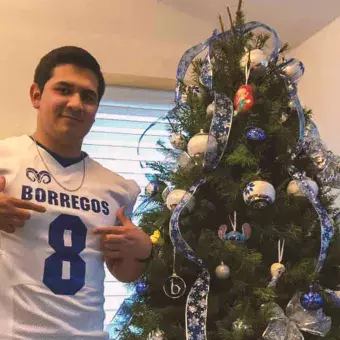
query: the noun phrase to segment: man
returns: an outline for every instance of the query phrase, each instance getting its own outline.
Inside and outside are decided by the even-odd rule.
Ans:
[[[134,226],[124,213],[124,209],[130,214],[140,190],[134,181],[129,181],[101,166],[81,150],[83,140],[93,124],[100,100],[105,90],[105,86],[99,63],[86,51],[76,47],[63,47],[52,51],[42,58],[36,69],[30,95],[33,107],[37,110],[37,126],[34,135],[9,138],[0,142],[0,268],[1,275],[0,296],[0,339],[26,340],[107,339],[107,334],[103,330],[104,311],[103,302],[104,260],[113,275],[120,281],[129,282],[136,280],[143,272],[143,263],[151,254],[151,242],[149,236]]]

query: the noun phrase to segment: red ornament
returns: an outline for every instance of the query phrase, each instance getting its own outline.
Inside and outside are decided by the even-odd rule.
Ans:
[[[234,101],[234,105],[237,112],[238,113],[242,113],[246,112],[251,109],[254,103],[253,92],[253,87],[250,85],[242,85],[238,90],[235,97]]]

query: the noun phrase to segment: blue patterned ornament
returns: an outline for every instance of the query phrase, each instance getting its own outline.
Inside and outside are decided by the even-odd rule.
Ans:
[[[323,307],[324,303],[324,300],[322,296],[318,293],[314,291],[312,285],[310,288],[310,292],[305,294],[301,295],[300,302],[303,308],[304,308],[307,310],[317,310]]]
[[[243,197],[246,204],[254,208],[262,209],[271,204],[275,201],[275,197],[276,195],[274,187],[270,183],[265,181],[260,180],[258,181],[249,182],[243,191]]]
[[[150,181],[145,188],[145,194],[149,197],[153,197],[157,194],[159,189],[159,185],[158,185],[157,181]]]
[[[142,295],[146,293],[147,289],[147,285],[145,281],[139,280],[141,281],[138,281],[135,288],[137,293],[140,295]]]
[[[297,59],[294,59],[294,58],[287,61],[282,69],[283,73],[290,79],[294,82],[298,82],[303,75],[305,70],[305,68],[302,62]]]
[[[246,136],[249,141],[264,141],[266,138],[266,133],[263,129],[254,127],[250,128],[249,128],[246,133]]]

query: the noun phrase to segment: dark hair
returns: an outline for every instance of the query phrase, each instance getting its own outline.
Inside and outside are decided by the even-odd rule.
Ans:
[[[90,53],[83,49],[75,46],[64,46],[53,50],[46,54],[40,61],[35,71],[34,78],[34,82],[38,85],[40,90],[43,91],[46,83],[53,75],[53,72],[56,66],[62,65],[69,64],[88,69],[92,71],[96,75],[98,82],[98,102],[100,101],[104,93],[105,89],[105,84],[103,76],[98,62]]]

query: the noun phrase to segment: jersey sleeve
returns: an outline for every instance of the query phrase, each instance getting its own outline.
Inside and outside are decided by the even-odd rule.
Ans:
[[[131,217],[132,215],[133,209],[137,199],[141,191],[140,188],[134,180],[124,180],[124,185],[126,189],[126,196],[125,194],[123,205],[126,207],[124,213],[127,216]]]

